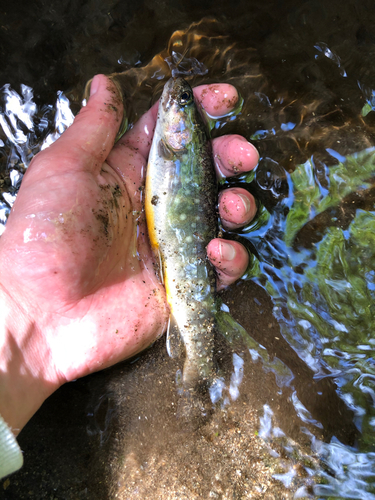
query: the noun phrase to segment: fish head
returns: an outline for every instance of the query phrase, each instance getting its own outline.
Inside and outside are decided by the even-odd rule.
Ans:
[[[198,113],[194,98],[193,92],[189,84],[182,78],[171,78],[165,85],[161,98],[159,108],[159,118],[161,126],[161,137],[164,147],[171,153],[177,154],[186,150],[186,149],[193,140],[194,126],[196,122]]]

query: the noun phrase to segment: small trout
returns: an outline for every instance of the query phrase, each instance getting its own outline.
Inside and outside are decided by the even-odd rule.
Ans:
[[[216,296],[216,278],[214,270],[206,255],[206,248],[209,241],[217,235],[217,182],[211,154],[211,145],[205,125],[195,101],[190,85],[183,78],[172,78],[166,83],[160,101],[156,126],[147,169],[145,205],[149,237],[154,253],[160,257],[164,284],[170,309],[170,319],[167,336],[167,345],[170,356],[175,357],[185,350],[185,360],[182,379],[183,388],[191,392],[202,386],[209,387],[215,376],[213,357],[215,319],[220,306]]]

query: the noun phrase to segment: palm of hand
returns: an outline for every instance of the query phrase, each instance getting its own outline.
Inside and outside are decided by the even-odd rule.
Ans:
[[[106,138],[100,153],[94,158],[73,149],[66,149],[63,139],[69,140],[68,130],[60,140],[35,158],[25,176],[14,207],[15,217],[11,217],[2,238],[2,268],[11,274],[7,281],[13,283],[23,298],[23,307],[44,327],[57,371],[62,378],[69,380],[110,365],[143,349],[163,331],[167,315],[163,288],[157,280],[147,239],[146,227],[141,208],[142,171],[146,164],[146,157],[132,146],[133,133],[114,148],[104,163],[100,161],[100,154],[106,156],[105,151],[113,145],[116,122],[110,140]]]

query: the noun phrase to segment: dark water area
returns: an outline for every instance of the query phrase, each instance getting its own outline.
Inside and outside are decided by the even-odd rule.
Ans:
[[[203,429],[188,434],[179,427],[174,410],[177,400],[175,380],[178,363],[167,356],[163,338],[139,358],[61,388],[43,406],[18,438],[25,455],[25,468],[2,487],[0,498],[91,498],[332,498],[375,499],[375,366],[374,357],[375,231],[374,192],[375,158],[375,8],[371,1],[237,1],[235,6],[223,1],[58,1],[18,2],[1,6],[0,45],[0,222],[4,225],[25,169],[35,153],[65,129],[81,106],[85,85],[97,73],[112,74],[123,90],[129,122],[134,122],[158,97],[170,71],[171,62],[182,60],[177,69],[193,84],[227,81],[235,85],[244,101],[240,114],[212,122],[212,137],[238,132],[259,149],[260,161],[254,173],[225,181],[220,188],[236,185],[249,190],[259,200],[256,219],[241,231],[223,232],[225,237],[243,242],[252,254],[251,263],[244,278],[222,293],[223,302],[249,334],[249,342],[232,351],[223,339],[216,339],[228,374],[226,404]]]

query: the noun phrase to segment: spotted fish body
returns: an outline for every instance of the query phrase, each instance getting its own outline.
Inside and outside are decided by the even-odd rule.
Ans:
[[[146,188],[146,215],[151,246],[161,260],[163,277],[171,313],[168,340],[171,353],[178,351],[178,338],[182,339],[185,352],[185,362],[183,372],[183,388],[191,390],[202,384],[208,386],[214,377],[213,358],[213,333],[215,318],[219,308],[215,288],[215,273],[207,258],[206,251],[207,243],[217,235],[217,212],[216,208],[217,182],[211,156],[211,147],[205,125],[195,102],[192,90],[188,83],[181,78],[172,78],[166,84],[160,101],[157,121],[147,169]]]

